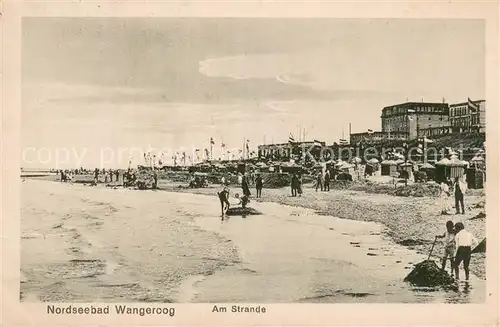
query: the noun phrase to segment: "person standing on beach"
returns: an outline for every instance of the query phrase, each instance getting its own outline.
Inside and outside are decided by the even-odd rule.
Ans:
[[[291,189],[292,197],[298,196],[297,195],[298,183],[298,179],[296,174],[292,174],[291,181]]]
[[[117,182],[119,182],[119,172],[118,168],[115,172],[116,183]]]
[[[225,213],[226,213],[230,206],[229,199],[229,189],[228,187],[224,185],[223,189],[221,191],[217,192],[217,194],[219,198],[221,206],[221,215],[223,218]]]
[[[263,180],[260,174],[257,174],[255,181],[256,191],[256,197],[259,198],[261,197],[261,194],[263,186]]]
[[[455,276],[458,281],[459,277],[459,267],[462,261],[465,273],[466,280],[469,280],[469,263],[470,263],[472,247],[478,244],[477,240],[470,232],[466,231],[463,222],[458,222],[455,226],[456,235],[455,240],[457,248],[455,256],[455,266],[454,264],[455,272]]]
[[[321,171],[319,172],[318,173],[316,177],[316,190],[317,192],[319,187],[320,188],[322,192],[323,190],[323,181],[322,183],[323,176]]]
[[[301,197],[303,192],[302,187],[302,182],[303,182],[302,178],[302,174],[299,174],[297,180],[297,188],[298,196]]]
[[[97,168],[95,168],[94,173],[94,184],[97,185],[99,176],[99,169]]]
[[[324,190],[326,191],[330,191],[330,173],[328,169],[327,169],[325,174],[324,185]]]
[[[454,262],[455,254],[456,250],[455,237],[456,232],[452,221],[447,221],[446,226],[446,231],[441,235],[437,235],[436,238],[439,239],[444,238],[445,246],[444,252],[444,256],[442,260],[442,270],[445,271],[446,263],[449,257],[451,265],[451,274],[452,278],[455,265]]]
[[[243,175],[241,185],[242,183],[242,189],[243,195],[249,197],[251,194],[248,183],[248,177],[245,175]]]
[[[455,182],[453,187],[454,189],[455,198],[455,202],[456,214],[460,214],[460,207],[461,209],[461,214],[465,214],[464,203],[464,196],[466,189],[466,185],[459,177],[455,177]]]
[[[450,195],[449,188],[448,184],[444,181],[442,181],[440,185],[440,197],[441,211],[441,215],[449,214],[448,213],[449,205],[449,203],[448,199]]]

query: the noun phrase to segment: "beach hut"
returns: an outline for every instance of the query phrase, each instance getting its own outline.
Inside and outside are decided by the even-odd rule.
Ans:
[[[470,162],[473,167],[477,169],[484,169],[485,167],[485,159],[481,155],[477,155],[473,157]]]
[[[450,169],[449,170],[449,177],[453,180],[457,177],[461,179],[464,176],[465,172],[465,168],[467,163],[464,164],[464,161],[460,160],[456,155],[452,155],[454,156],[451,156],[450,161],[448,165]]]
[[[395,159],[395,164],[399,166],[400,165],[406,162],[402,159],[400,158],[396,160]]]
[[[446,181],[447,177],[449,177],[449,167],[451,160],[445,157],[444,157],[436,163],[435,176],[435,181],[439,183],[443,181]]]
[[[406,177],[408,179],[412,179],[413,177],[413,164],[409,162],[406,162],[399,165],[400,169],[400,172],[402,177]]]
[[[383,160],[381,164],[381,175],[386,176],[393,176],[396,172],[397,174],[397,165],[395,161],[391,160]]]

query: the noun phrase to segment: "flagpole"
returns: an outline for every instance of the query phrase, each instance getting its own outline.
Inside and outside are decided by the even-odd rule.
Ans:
[[[213,137],[211,137],[210,140],[210,158],[207,159],[212,160],[213,154]]]

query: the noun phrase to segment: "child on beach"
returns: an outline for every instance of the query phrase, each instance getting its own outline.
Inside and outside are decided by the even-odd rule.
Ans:
[[[455,236],[456,232],[452,221],[447,221],[446,226],[446,231],[441,235],[437,235],[436,238],[439,239],[444,238],[445,246],[444,252],[444,256],[442,260],[442,270],[445,270],[447,260],[449,258],[451,265],[451,274],[453,277],[454,261],[455,253],[456,249],[455,240]]]
[[[246,206],[250,201],[248,197],[249,196],[244,195],[240,197],[238,193],[236,193],[235,196],[235,198],[239,200],[238,206],[239,205],[243,206],[242,207],[242,208],[246,208]]]

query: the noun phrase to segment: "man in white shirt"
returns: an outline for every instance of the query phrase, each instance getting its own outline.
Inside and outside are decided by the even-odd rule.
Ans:
[[[464,224],[460,222],[455,224],[455,229],[457,233],[455,237],[455,241],[457,249],[455,257],[455,274],[457,279],[459,279],[459,267],[461,262],[463,261],[466,280],[469,280],[469,265],[471,257],[471,253],[472,247],[478,244],[477,240],[472,234],[465,230]]]

